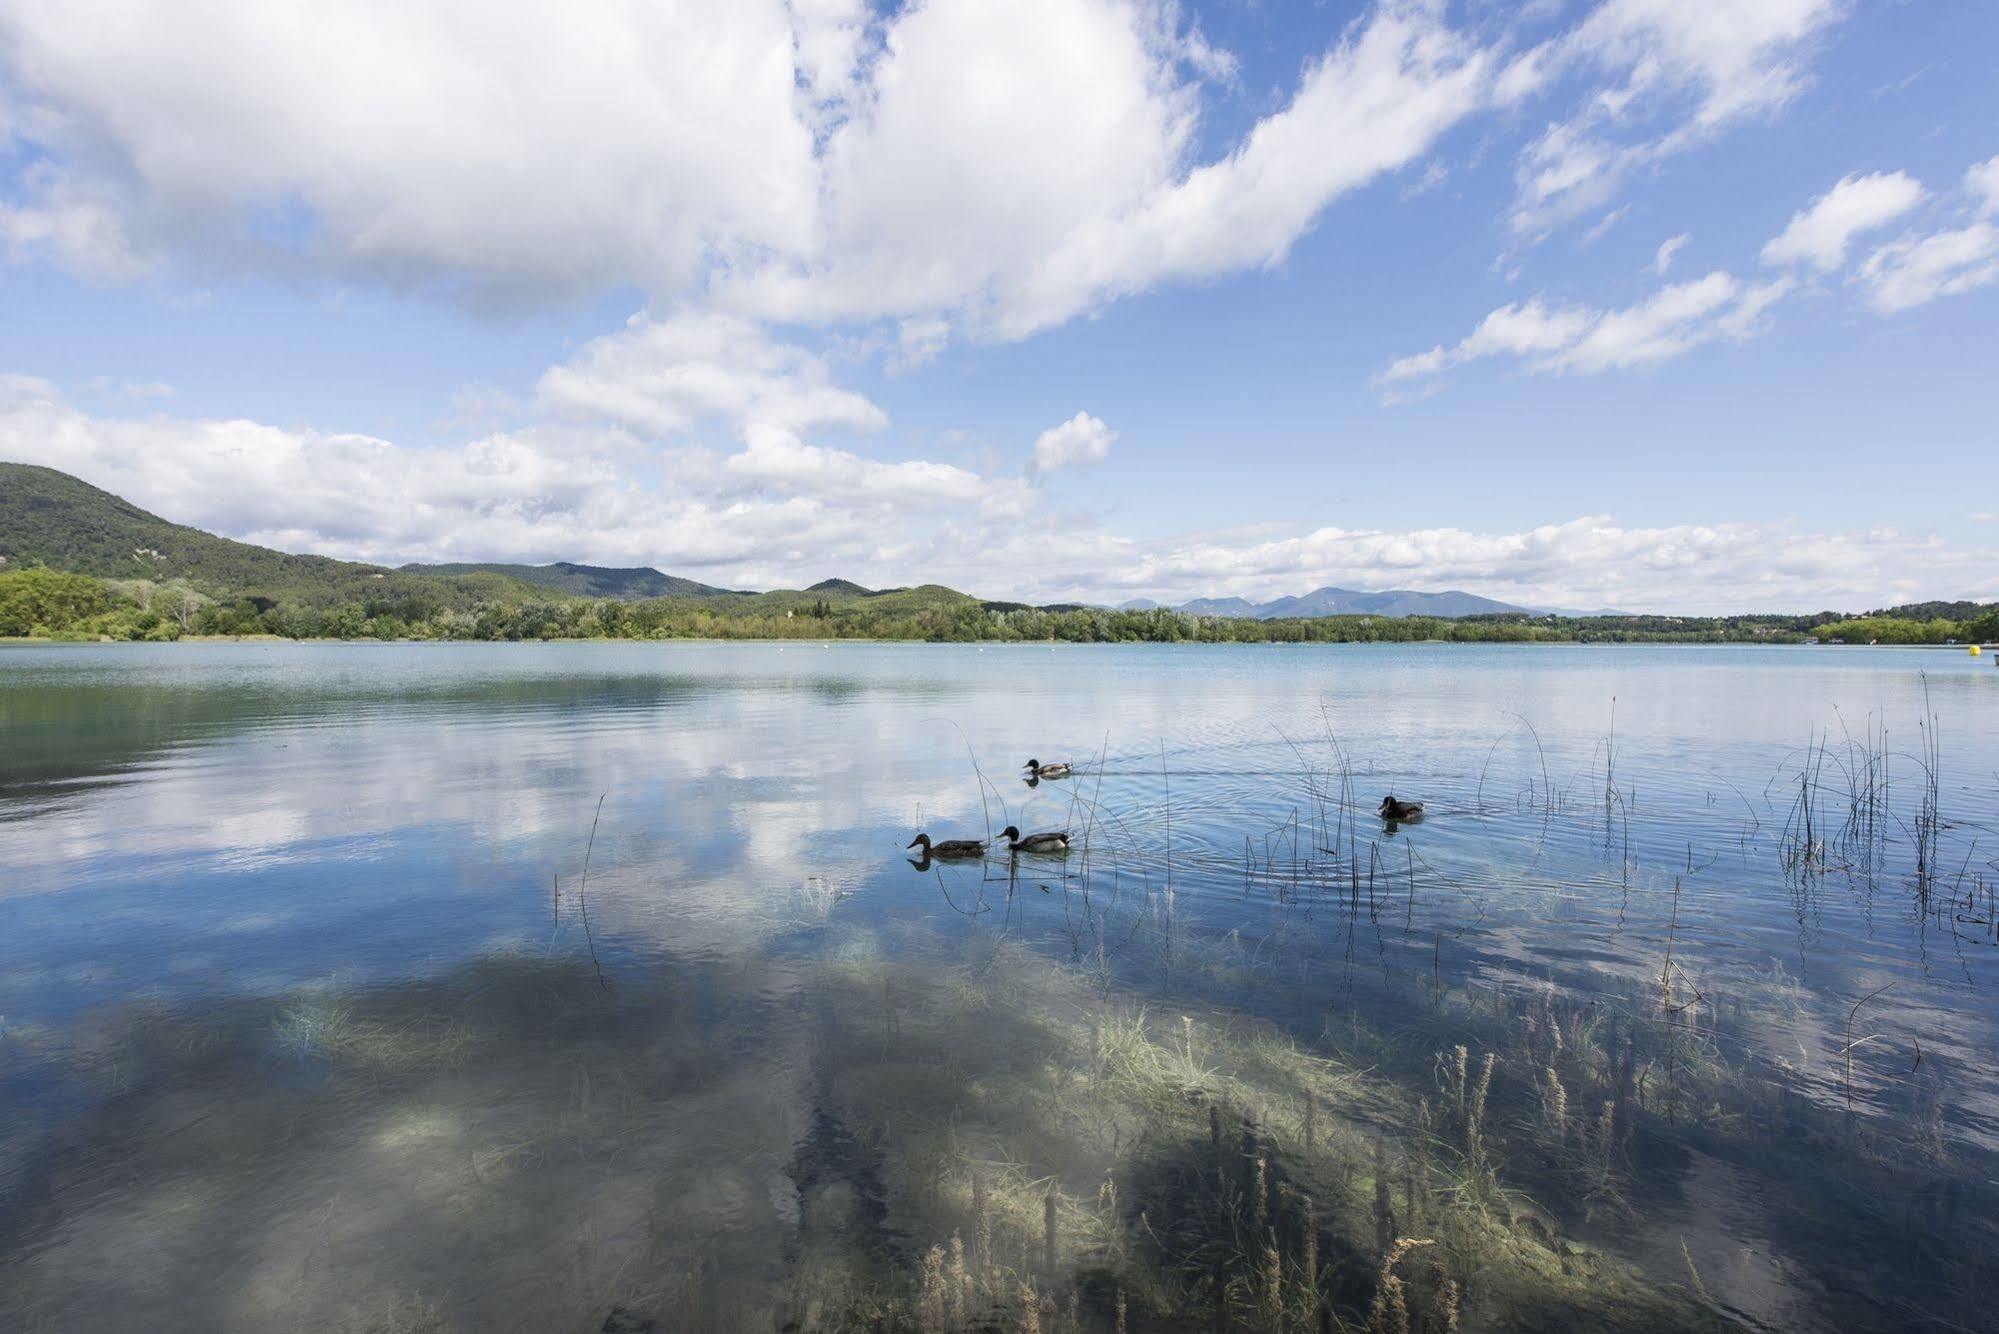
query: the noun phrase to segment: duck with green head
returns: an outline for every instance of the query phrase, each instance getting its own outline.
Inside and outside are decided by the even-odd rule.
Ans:
[[[1012,854],[1027,853],[1065,853],[1069,849],[1070,837],[1067,831],[1048,831],[1022,836],[1017,827],[1009,825],[1002,832],[1001,836],[1008,841],[1008,849]]]

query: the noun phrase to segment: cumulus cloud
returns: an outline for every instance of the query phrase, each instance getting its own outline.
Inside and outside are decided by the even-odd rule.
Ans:
[[[543,373],[536,394],[543,407],[562,415],[615,422],[640,433],[658,436],[682,431],[703,419],[720,418],[742,433],[753,425],[803,431],[828,426],[872,431],[886,424],[886,415],[865,397],[834,385],[823,359],[804,348],[775,342],[761,326],[740,317],[702,312],[682,312],[661,318],[637,314],[622,329],[591,341],[574,358]]]
[[[813,132],[795,102],[800,58],[817,74],[841,62],[830,46],[801,55],[783,0],[657,6],[604,0],[543,10],[381,0],[275,8],[212,0],[134,0],[116,18],[58,0],[9,0],[0,7],[0,68],[26,109],[14,131],[81,174],[69,184],[116,214],[135,255],[150,258],[185,250],[273,263],[282,258],[405,284],[509,295],[574,295],[628,282],[663,291],[685,286],[713,259],[810,244],[817,206]],[[268,225],[295,212],[297,228]]]
[[[1796,533],[1760,524],[1690,524],[1629,528],[1606,516],[1589,516],[1512,532],[1475,532],[1451,527],[1406,531],[1324,528],[1299,536],[1232,546],[1199,541],[1133,545],[1120,569],[1125,585],[1140,589],[1182,587],[1191,580],[1218,593],[1262,597],[1312,581],[1362,587],[1475,587],[1509,600],[1548,603],[1579,597],[1590,602],[1714,610],[1746,606],[1861,605],[1873,594],[1915,594],[1926,583],[1922,562],[1935,559],[1963,588],[1999,587],[1999,575],[1977,570],[1969,555],[1931,537],[1882,531],[1842,534]]]
[[[1805,263],[1826,272],[1837,268],[1844,262],[1848,246],[1857,235],[1886,225],[1915,208],[1925,195],[1921,184],[1902,171],[1848,175],[1830,190],[1793,215],[1785,229],[1762,248],[1762,260],[1773,265]]]
[[[1032,463],[1035,471],[1045,474],[1069,467],[1095,465],[1104,461],[1118,435],[1101,420],[1080,410],[1074,417],[1041,433],[1033,447]]]
[[[773,319],[822,321],[945,314],[974,335],[1015,339],[1066,321],[1096,305],[1164,282],[1256,268],[1280,261],[1332,201],[1424,155],[1444,132],[1493,100],[1494,54],[1447,26],[1438,7],[1402,0],[1385,4],[1309,65],[1287,104],[1261,119],[1225,156],[1190,162],[1201,88],[1179,76],[1184,65],[1213,74],[1215,62],[1146,6],[1107,0],[1026,0],[1012,7],[948,2],[908,8],[887,26],[864,102],[827,143],[823,237],[808,253],[781,254],[731,273],[719,284],[718,299]]]
[[[117,277],[187,252],[218,262],[291,265],[492,299],[574,296],[632,283],[663,302],[698,298],[775,320],[915,319],[987,336],[1022,337],[1130,292],[1279,262],[1333,201],[1428,154],[1445,132],[1479,111],[1525,99],[1547,83],[1548,53],[1516,55],[1450,24],[1443,5],[1385,0],[1307,64],[1286,101],[1207,161],[1193,154],[1207,83],[1232,81],[1236,66],[1172,5],[1148,0],[940,0],[883,14],[860,0],[746,0],[665,7],[592,0],[553,14],[478,15],[442,1],[309,7],[275,15],[218,0],[140,1],[114,25],[52,0],[6,0],[0,7],[0,68],[29,112],[10,117],[56,167],[3,206],[9,248]],[[1728,61],[1684,55],[1686,22],[1656,16],[1604,27],[1613,0],[1562,43],[1563,61],[1599,61],[1633,79],[1648,42],[1681,80]],[[912,365],[933,354],[943,334],[932,331],[905,354]]]
[[[7,122],[57,167],[23,184],[0,218],[9,248],[115,278],[190,252],[210,262],[286,265],[504,300],[574,297],[629,283],[666,302],[722,288],[739,308],[782,320],[958,315],[966,326],[1016,337],[1153,282],[1263,264],[1280,257],[1332,198],[1415,157],[1483,100],[1489,56],[1421,0],[1393,0],[1310,66],[1294,96],[1216,162],[1188,161],[1205,83],[1233,80],[1235,59],[1159,0],[939,0],[883,13],[862,0],[719,0],[663,6],[607,0],[501,15],[443,0],[373,0],[272,12],[219,0],[137,0],[113,23],[55,0],[6,0],[0,7],[0,79],[19,99]]]
[[[1607,0],[1537,46],[1515,50],[1520,26],[1457,25],[1435,0],[1381,0],[1309,59],[1278,105],[1210,152],[1197,132],[1236,77],[1236,64],[1171,0],[940,0],[898,7],[853,0],[710,0],[665,6],[585,0],[555,12],[492,13],[446,0],[374,0],[273,11],[219,0],[135,0],[114,24],[60,0],[0,0],[0,82],[12,94],[6,121],[47,169],[0,197],[0,243],[111,279],[195,257],[203,264],[273,266],[497,301],[568,299],[632,285],[660,308],[727,309],[772,322],[898,321],[897,368],[920,366],[954,336],[1018,339],[1151,287],[1278,264],[1334,203],[1389,173],[1428,162],[1443,135],[1474,116],[1549,93],[1577,99],[1524,154],[1514,223],[1522,232],[1605,203],[1624,172],[1795,95],[1812,45],[1841,12],[1836,0],[1745,0],[1726,6]]]
[[[1014,337],[1060,322],[1100,300],[1145,289],[1164,279],[1202,277],[1277,263],[1331,202],[1427,153],[1443,133],[1494,100],[1495,55],[1444,26],[1436,6],[1386,4],[1309,69],[1288,106],[1258,122],[1229,156],[1159,183],[1127,208],[1101,211],[1068,230],[1055,247],[1018,278],[1018,291],[1000,290],[999,332]]]
[[[817,580],[830,571],[877,568],[887,551],[963,522],[975,538],[985,524],[1016,520],[1032,508],[1030,484],[926,460],[880,460],[804,442],[781,426],[752,422],[733,453],[689,445],[664,452],[615,423],[552,420],[436,448],[413,448],[373,436],[281,428],[247,420],[92,415],[46,380],[0,375],[0,457],[61,468],[176,520],[275,547],[389,563],[411,560],[578,559],[698,572],[723,568],[732,583],[773,585]]]
[[[0,457],[58,466],[176,520],[273,546],[390,563],[406,560],[575,559],[620,565],[649,564],[736,587],[802,586],[835,572],[886,584],[934,579],[987,594],[1045,601],[1237,595],[1265,598],[1327,583],[1363,587],[1461,587],[1528,604],[1605,604],[1692,611],[1875,605],[1948,591],[1999,597],[1999,576],[1985,559],[1925,534],[1800,532],[1773,525],[1683,523],[1632,529],[1600,515],[1515,530],[1321,528],[1294,534],[1119,536],[1085,512],[1062,516],[1062,541],[1049,542],[1032,485],[924,460],[881,461],[806,443],[776,428],[752,428],[744,448],[723,456],[689,450],[661,468],[620,429],[535,425],[442,448],[413,448],[375,437],[289,430],[252,421],[88,414],[47,381],[0,376]]]
[[[955,506],[967,514],[998,518],[1016,517],[1028,507],[1028,491],[1020,484],[991,479],[955,465],[925,460],[881,462],[843,451],[808,444],[788,430],[758,427],[748,433],[745,450],[729,457],[724,466],[730,475],[753,482],[761,488],[850,507]]]
[[[844,0],[579,1],[556,15],[407,0],[278,9],[209,0],[132,0],[114,22],[62,0],[0,0],[0,140],[22,165],[0,183],[0,251],[112,281],[235,265],[336,282],[359,279],[481,303],[566,300],[636,289],[648,312],[582,347],[459,443],[437,448],[220,418],[92,415],[47,383],[16,378],[0,387],[0,454],[63,466],[181,519],[278,545],[375,558],[575,558],[665,565],[748,585],[871,571],[883,582],[935,576],[978,588],[1004,567],[1008,592],[1069,598],[1112,587],[1183,593],[1288,591],[1293,580],[1377,582],[1403,571],[1577,599],[1625,596],[1590,584],[1590,560],[1620,550],[1639,569],[1715,542],[1703,528],[1626,531],[1600,519],[1518,534],[1321,532],[1273,541],[1122,540],[1070,515],[1059,551],[1037,539],[1045,475],[1102,459],[1115,434],[1087,412],[1042,434],[1027,474],[1010,479],[931,459],[874,457],[861,440],[888,420],[871,399],[842,386],[802,325],[837,324],[904,372],[938,358],[952,339],[1020,339],[1154,287],[1278,265],[1338,202],[1397,172],[1428,180],[1445,136],[1484,113],[1556,103],[1520,160],[1511,224],[1522,236],[1611,205],[1624,178],[1795,97],[1816,44],[1844,11],[1838,0],[1605,0],[1524,50],[1521,24],[1460,23],[1436,0],[1384,0],[1328,39],[1254,114],[1218,119],[1238,69],[1170,0],[935,0],[912,6]],[[1753,284],[1719,271],[1616,310],[1536,298],[1492,310],[1465,338],[1395,362],[1378,379],[1399,391],[1428,392],[1454,364],[1510,356],[1536,372],[1588,373],[1656,363],[1713,340],[1749,337],[1789,280]],[[1884,310],[1989,281],[1998,158],[1966,178],[1983,214],[1877,249],[1856,279]],[[1851,551],[1860,538],[1781,538],[1785,551]],[[1860,588],[1902,556],[1844,568]],[[1793,591],[1836,567],[1798,565]],[[1654,256],[1663,277],[1678,238]]]
[[[1534,372],[1590,374],[1657,364],[1718,339],[1742,341],[1761,331],[1765,311],[1792,289],[1790,279],[1747,285],[1725,271],[1715,271],[1698,280],[1664,287],[1643,301],[1619,310],[1596,310],[1580,305],[1550,307],[1539,298],[1496,308],[1456,346],[1436,348],[1395,361],[1375,378],[1380,387],[1429,378],[1464,362],[1503,355],[1519,358]]]
[[[1295,535],[1231,540],[1189,535],[1137,541],[1101,531],[1070,532],[1054,550],[1038,534],[1000,536],[984,557],[1019,577],[1018,595],[1039,599],[1075,598],[1120,601],[1140,595],[1171,603],[1195,594],[1264,600],[1317,586],[1462,588],[1527,605],[1617,605],[1697,613],[1759,608],[1863,607],[1929,596],[1940,582],[1982,598],[1999,589],[1999,577],[1972,553],[1929,535],[1892,532],[1802,532],[1775,525],[1690,523],[1630,528],[1599,514],[1512,531],[1478,531],[1449,527],[1403,530],[1327,527]]]

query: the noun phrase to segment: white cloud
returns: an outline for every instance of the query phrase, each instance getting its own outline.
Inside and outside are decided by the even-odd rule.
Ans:
[[[886,584],[936,580],[996,597],[1117,601],[1141,592],[1175,601],[1197,595],[1268,597],[1319,586],[1466,588],[1520,603],[1611,605],[1686,611],[1881,605],[1935,594],[1999,597],[1999,573],[1979,554],[1922,534],[1798,532],[1772,525],[1683,523],[1631,529],[1598,515],[1516,530],[1322,528],[1302,533],[1189,534],[1139,540],[1110,533],[1086,513],[1059,516],[1063,541],[1047,542],[1041,497],[1030,484],[923,460],[883,462],[809,444],[776,428],[754,427],[743,450],[722,459],[696,451],[670,457],[662,470],[622,432],[544,426],[491,435],[445,449],[413,449],[374,437],[284,430],[252,421],[91,416],[44,381],[0,375],[0,457],[58,466],[178,521],[289,549],[375,560],[574,559],[620,565],[647,564],[734,587],[802,586],[833,573]]]
[[[111,201],[138,254],[189,251],[268,264],[290,255],[313,265],[414,285],[465,288],[499,296],[585,293],[625,282],[668,291],[685,286],[713,259],[809,245],[817,213],[813,131],[795,105],[797,60],[827,78],[843,58],[830,40],[796,52],[793,23],[782,0],[660,5],[610,0],[546,8],[371,0],[336,5],[256,6],[225,0],[134,0],[115,16],[56,0],[9,0],[0,7],[0,72],[28,114],[15,129],[78,172],[89,171],[89,198]]]
[[[1459,360],[1505,353],[1528,355],[1552,353],[1573,344],[1596,318],[1587,311],[1576,307],[1550,310],[1536,297],[1525,303],[1508,305],[1492,311],[1457,348]]]
[[[1309,66],[1288,105],[1257,122],[1226,156],[1196,166],[1188,164],[1200,90],[1175,72],[1194,57],[1140,6],[1108,0],[1027,0],[1013,7],[944,2],[905,10],[887,29],[864,107],[832,137],[825,154],[826,236],[814,249],[724,276],[718,298],[773,319],[820,321],[943,314],[974,335],[1019,338],[1074,317],[1098,304],[1172,280],[1210,276],[1277,263],[1333,200],[1424,155],[1443,132],[1490,101],[1492,55],[1447,27],[1433,6],[1394,0]]]
[[[1872,307],[1883,313],[1895,313],[1916,307],[1942,296],[1959,294],[1999,280],[1999,229],[1982,219],[1962,228],[1941,231],[1920,237],[1907,237],[1881,246],[1868,257],[1857,274]]]
[[[1609,0],[1525,51],[1500,23],[1455,27],[1440,0],[1390,0],[1362,14],[1237,126],[1236,64],[1167,0],[946,0],[874,8],[860,0],[579,0],[559,15],[438,0],[385,0],[277,9],[218,0],[131,0],[114,22],[61,0],[0,0],[0,139],[33,165],[0,186],[0,247],[109,280],[243,266],[338,282],[358,278],[482,301],[563,299],[635,287],[651,309],[543,374],[529,406],[468,404],[487,427],[446,449],[226,419],[91,416],[39,381],[9,380],[0,392],[0,452],[68,467],[180,518],[283,545],[371,556],[574,558],[653,563],[748,585],[840,572],[983,585],[1003,560],[1010,591],[1070,597],[1148,577],[1199,593],[1410,572],[1591,596],[1588,565],[1533,564],[1536,551],[1625,551],[1640,567],[1712,530],[1662,528],[1628,540],[1601,519],[1535,534],[1325,532],[1279,540],[1125,542],[1076,517],[1060,553],[1013,527],[1047,501],[1037,478],[1104,457],[1114,433],[1086,412],[1044,434],[1024,479],[823,438],[884,427],[879,406],[837,383],[820,344],[774,325],[837,323],[896,371],[925,365],[954,338],[1023,338],[1132,293],[1280,264],[1332,205],[1400,170],[1413,185],[1439,177],[1438,143],[1475,116],[1551,94],[1565,100],[1522,158],[1513,224],[1524,234],[1611,204],[1624,177],[1797,95],[1814,45],[1844,10],[1835,0]],[[1421,395],[1459,362],[1507,355],[1536,372],[1590,372],[1656,363],[1715,339],[1748,337],[1789,286],[1712,273],[1616,311],[1533,299],[1493,309],[1463,340],[1396,361],[1379,380]],[[1861,275],[1875,303],[1894,309],[1991,279],[1989,225],[1881,246]],[[1998,158],[1970,172],[1965,189],[1994,209]],[[1654,256],[1662,277],[1683,237]]]
[[[870,17],[867,0],[785,0],[792,21],[795,61],[804,115],[820,130],[831,128],[847,110],[847,104],[866,44]]]
[[[1496,308],[1470,334],[1453,347],[1438,347],[1396,361],[1375,378],[1378,386],[1429,378],[1464,362],[1506,354],[1526,361],[1529,371],[1590,374],[1660,363],[1718,338],[1742,341],[1761,331],[1763,313],[1792,289],[1790,279],[1746,285],[1724,271],[1715,271],[1698,280],[1664,287],[1646,300],[1620,310],[1597,311],[1581,305],[1550,307],[1539,298]]]
[[[1451,364],[1451,352],[1442,345],[1437,345],[1423,352],[1409,355],[1395,361],[1375,378],[1377,384],[1393,384],[1408,380],[1425,378],[1435,375]]]
[[[912,317],[900,321],[897,328],[898,348],[890,363],[890,371],[900,373],[920,367],[935,359],[949,342],[950,321],[936,317]]]
[[[1667,273],[1678,254],[1692,240],[1689,233],[1680,233],[1662,242],[1655,253],[1651,268],[1655,275],[1662,277]]]
[[[1034,444],[1032,461],[1035,471],[1045,474],[1069,467],[1095,465],[1104,461],[1118,435],[1101,420],[1080,410],[1074,417],[1041,433]]]
[[[1793,99],[1806,82],[1806,60],[1813,45],[1846,10],[1841,0],[1733,0],[1725,4],[1687,3],[1683,0],[1607,0],[1571,31],[1535,54],[1536,71],[1544,81],[1573,70],[1601,76],[1602,82],[1586,79],[1574,113],[1553,123],[1521,157],[1512,226],[1529,237],[1606,204],[1630,174],[1707,140],[1738,121],[1775,111]]]
[[[1204,157],[1197,132],[1238,69],[1171,0],[948,0],[879,9],[862,0],[694,0],[670,6],[587,0],[553,11],[495,11],[450,0],[384,0],[272,10],[220,0],[134,0],[115,24],[60,0],[0,0],[0,81],[10,88],[8,124],[53,166],[0,204],[7,249],[115,278],[186,260],[369,279],[487,302],[569,298],[633,285],[660,309],[728,309],[775,323],[897,320],[900,370],[922,364],[951,336],[1022,338],[1131,293],[1280,263],[1332,203],[1405,166],[1429,169],[1439,138],[1471,117],[1555,89],[1580,99],[1521,159],[1520,230],[1606,203],[1621,174],[1795,94],[1812,43],[1842,11],[1836,0],[1742,0],[1726,6],[1607,0],[1541,45],[1514,51],[1517,27],[1456,26],[1437,0],[1383,0],[1307,63],[1282,104]]]
[[[1995,156],[1968,169],[1965,178],[1965,186],[1977,199],[1980,213],[1988,215],[1999,211],[1999,156]]]
[[[70,174],[48,163],[39,163],[24,173],[24,202],[10,205],[0,201],[0,242],[10,260],[19,262],[35,256],[46,256],[65,269],[93,280],[113,282],[139,278],[148,267],[130,242],[121,212],[100,194],[77,184]]]
[[[1763,310],[1789,289],[1782,281],[1746,288],[1728,273],[1717,271],[1691,282],[1667,286],[1641,304],[1597,316],[1581,339],[1541,360],[1536,368],[1586,373],[1660,363],[1717,338],[1743,339],[1752,333]]]
[[[1924,534],[1798,532],[1774,525],[1689,523],[1627,529],[1607,516],[1588,516],[1516,531],[1474,531],[1448,527],[1399,531],[1329,527],[1294,536],[1231,542],[1195,537],[1140,541],[1080,532],[1056,554],[1035,536],[1007,539],[987,559],[1040,577],[1019,594],[1036,598],[1085,597],[1114,601],[1141,594],[1172,603],[1193,594],[1264,599],[1327,584],[1361,588],[1462,588],[1526,605],[1610,605],[1683,612],[1876,606],[1928,596],[1940,583],[1980,598],[1999,591],[1999,576],[1973,553]]]
[[[1774,265],[1805,263],[1825,272],[1838,268],[1844,261],[1848,246],[1857,235],[1884,226],[1915,208],[1925,196],[1922,185],[1904,172],[1848,175],[1816,200],[1793,215],[1785,229],[1762,249],[1763,262]]]
[[[722,455],[694,447],[662,454],[617,424],[545,422],[440,448],[412,448],[367,435],[291,430],[243,420],[92,416],[46,380],[0,375],[0,457],[55,466],[181,522],[276,547],[392,563],[405,560],[582,559],[614,564],[654,564],[688,573],[724,569],[730,585],[804,584],[833,572],[882,570],[905,545],[924,550],[948,527],[974,542],[991,524],[1015,522],[1035,508],[1032,484],[927,460],[880,460],[809,443],[767,418],[743,423],[741,449]]]
[[[810,445],[783,428],[755,427],[747,435],[745,449],[724,461],[727,473],[767,491],[802,496],[841,506],[959,506],[967,516],[1015,517],[1027,508],[1031,489],[1022,484],[990,479],[955,465],[924,460],[881,462],[843,451]]]
[[[1016,337],[1060,321],[1103,299],[1145,289],[1164,279],[1201,277],[1278,263],[1330,202],[1426,154],[1444,132],[1492,101],[1493,55],[1443,26],[1434,7],[1416,4],[1386,4],[1309,70],[1289,106],[1261,120],[1231,154],[1159,187],[1128,211],[1100,213],[1068,232],[1057,248],[1025,275],[1018,296],[1003,294],[999,331]]]
[[[1598,93],[1599,104],[1610,115],[1629,110],[1634,102],[1650,96],[1691,96],[1693,125],[1714,126],[1786,103],[1799,91],[1805,80],[1803,61],[1810,41],[1844,13],[1840,0],[1739,0],[1727,5],[1688,5],[1675,0],[1606,0],[1570,38],[1573,54],[1623,77],[1622,85]]]
[[[1629,206],[1622,206],[1607,213],[1584,234],[1579,243],[1586,247],[1593,244],[1609,232],[1629,212]]]
[[[683,431],[702,419],[720,418],[740,432],[755,424],[799,431],[828,426],[870,431],[886,424],[886,415],[865,397],[835,386],[822,359],[801,347],[774,343],[761,327],[741,317],[682,311],[661,319],[637,314],[620,331],[592,340],[574,358],[543,373],[536,394],[545,409],[567,416],[615,422],[637,432],[657,436]]]
[[[57,166],[2,206],[10,249],[116,278],[190,255],[206,265],[282,266],[499,301],[572,297],[630,283],[662,305],[718,304],[777,321],[918,319],[921,328],[1017,338],[1151,285],[1277,263],[1334,199],[1424,156],[1444,131],[1494,100],[1495,57],[1425,0],[1388,0],[1307,65],[1292,96],[1210,161],[1191,160],[1207,82],[1231,82],[1236,62],[1162,0],[939,0],[878,14],[860,0],[734,0],[666,6],[587,0],[554,12],[494,12],[445,0],[383,0],[272,11],[214,0],[139,0],[113,24],[55,0],[0,0],[0,74],[23,108],[9,122]],[[911,349],[911,365],[938,346],[934,333]]]
[[[1960,191],[1948,203],[1965,225],[1922,232],[1914,230],[1876,248],[1852,275],[1872,307],[1883,314],[1903,312],[1944,296],[1960,294],[1999,280],[1999,227],[1990,219],[1999,212],[1999,156],[1973,165],[1965,173]]]
[[[1663,287],[1647,299],[1621,310],[1595,310],[1580,304],[1551,309],[1540,298],[1496,308],[1463,340],[1397,359],[1374,377],[1389,405],[1429,396],[1396,387],[1419,382],[1433,392],[1439,375],[1462,362],[1505,353],[1521,357],[1531,371],[1592,373],[1661,363],[1711,341],[1744,341],[1764,331],[1766,311],[1797,287],[1792,277],[1748,284],[1719,269],[1699,279]],[[1999,280],[1999,228],[1986,219],[1999,210],[1999,156],[1968,169],[1956,207],[1976,215],[1966,226],[1901,237],[1874,250],[1852,275],[1876,311],[1898,312]],[[1842,266],[1855,239],[1909,214],[1928,198],[1922,184],[1903,171],[1848,175],[1793,215],[1784,230],[1761,249],[1762,261],[1775,266],[1803,265],[1827,273]],[[1683,232],[1660,244],[1650,268],[1663,277],[1691,237]]]

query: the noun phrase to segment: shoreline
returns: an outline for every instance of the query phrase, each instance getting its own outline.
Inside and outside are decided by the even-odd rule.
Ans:
[[[613,644],[645,645],[686,644],[742,644],[818,646],[884,644],[971,647],[1127,647],[1131,646],[1269,648],[1423,645],[1463,648],[1595,648],[1670,647],[1819,649],[1839,653],[1883,649],[1955,652],[1966,656],[1999,655],[1999,642],[1952,644],[1839,644],[1692,639],[1581,639],[1460,640],[1441,638],[1360,640],[1156,640],[1100,641],[1046,639],[1032,640],[945,640],[869,637],[796,638],[675,636],[654,639],[608,636],[537,639],[478,639],[290,637],[274,635],[185,635],[173,640],[0,636],[0,647],[223,645],[414,646]]]

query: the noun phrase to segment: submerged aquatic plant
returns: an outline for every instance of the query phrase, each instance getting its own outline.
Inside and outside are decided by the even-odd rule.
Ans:
[[[1404,1237],[1395,1240],[1384,1254],[1377,1277],[1376,1295],[1369,1315],[1368,1334],[1409,1334],[1410,1328],[1406,1286],[1394,1270],[1401,1260],[1414,1249],[1434,1244],[1433,1240]]]

